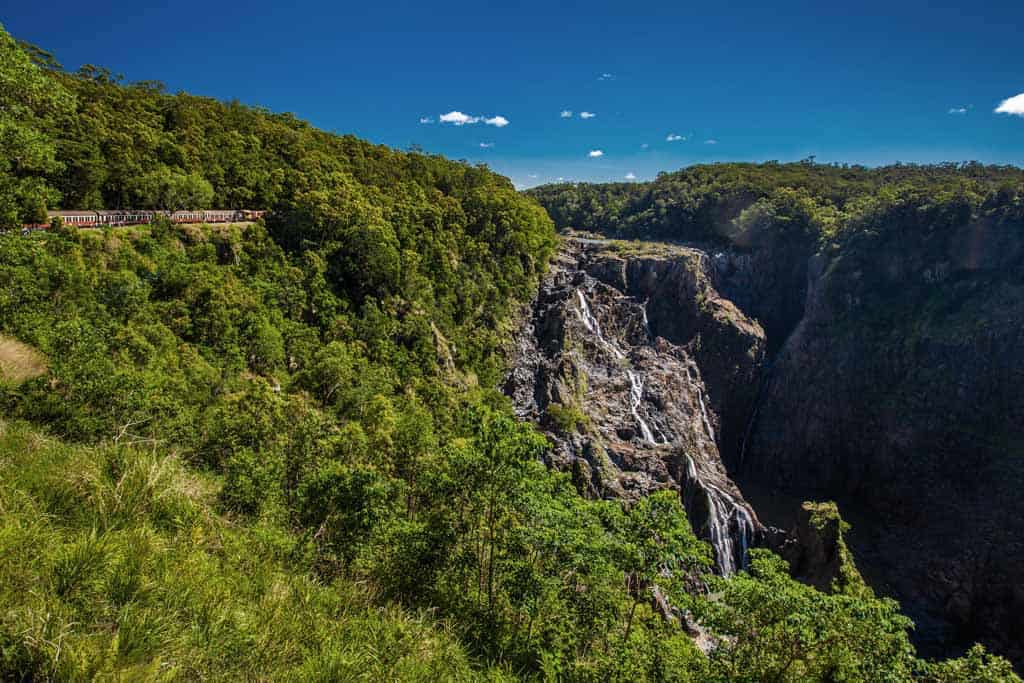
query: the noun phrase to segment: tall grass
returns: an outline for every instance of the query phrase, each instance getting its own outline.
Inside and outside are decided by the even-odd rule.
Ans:
[[[476,670],[443,623],[393,607],[374,608],[364,590],[350,582],[318,583],[304,569],[286,531],[265,523],[247,527],[227,521],[213,513],[217,482],[189,472],[170,454],[112,446],[89,448],[73,446],[45,437],[25,424],[0,424],[0,680],[266,680],[337,681],[505,679],[501,672]]]

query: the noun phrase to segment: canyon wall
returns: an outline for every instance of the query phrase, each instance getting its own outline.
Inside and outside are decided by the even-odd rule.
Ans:
[[[690,249],[661,247],[661,253],[616,254],[602,241],[568,240],[548,275],[516,339],[514,367],[504,386],[520,416],[534,420],[550,435],[555,446],[548,457],[550,466],[572,472],[580,489],[590,496],[631,499],[665,488],[678,490],[696,532],[712,544],[719,572],[728,574],[744,566],[748,546],[761,540],[766,531],[727,473],[718,450],[724,419],[739,422],[752,406],[744,388],[756,381],[764,351],[764,333],[758,325],[717,294],[710,282],[713,266],[705,253]]]
[[[807,560],[816,556],[795,530],[788,538],[768,523],[798,530],[803,499],[834,500],[854,528],[847,540],[866,578],[878,591],[897,598],[917,624],[915,639],[924,656],[948,654],[978,639],[1020,663],[1024,638],[1024,521],[1020,499],[1024,475],[1024,228],[1017,220],[988,217],[937,230],[915,225],[863,234],[829,246],[764,237],[728,247],[702,248],[591,239],[568,239],[516,339],[515,367],[505,386],[520,416],[534,420],[554,439],[548,464],[572,472],[580,489],[593,496],[634,498],[666,486],[678,490],[697,533],[713,543],[720,572],[739,570],[748,544],[786,545],[795,571],[820,584],[830,568]],[[776,501],[756,511],[747,500]]]

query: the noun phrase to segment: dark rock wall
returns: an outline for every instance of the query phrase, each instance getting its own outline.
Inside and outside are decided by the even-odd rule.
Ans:
[[[865,525],[850,540],[869,575],[884,583],[918,622],[918,640],[925,654],[937,654],[980,639],[1019,661],[1024,651],[1024,569],[1024,367],[1024,226],[987,218],[944,230],[907,229],[868,234],[810,261],[806,313],[773,361],[744,457],[743,476],[804,496],[835,498]]]

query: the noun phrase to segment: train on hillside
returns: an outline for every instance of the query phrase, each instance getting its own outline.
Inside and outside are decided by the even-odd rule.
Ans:
[[[27,224],[22,227],[25,231],[49,228],[53,221],[58,218],[65,224],[82,228],[112,227],[149,224],[159,216],[167,217],[172,223],[224,223],[253,221],[263,217],[267,211],[243,209],[187,210],[175,211],[140,210],[119,209],[115,210],[99,209],[100,210],[48,211],[48,224]]]

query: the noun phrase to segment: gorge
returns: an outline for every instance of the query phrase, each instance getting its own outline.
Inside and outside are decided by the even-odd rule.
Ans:
[[[561,227],[580,226],[593,231],[567,248],[532,312],[533,337],[545,361],[537,365],[534,348],[522,345],[511,391],[520,414],[536,418],[556,440],[551,464],[572,471],[591,495],[628,497],[640,487],[678,488],[695,529],[715,546],[719,572],[741,568],[744,544],[796,544],[800,499],[837,500],[840,512],[855,524],[846,538],[867,580],[878,592],[895,597],[916,623],[915,645],[929,657],[960,651],[976,638],[1020,663],[1024,638],[1022,575],[1024,524],[1017,499],[1024,474],[1019,445],[1024,368],[1021,216],[1011,210],[962,210],[950,219],[899,209],[882,216],[876,228],[824,243],[801,234],[782,235],[771,219],[742,224],[750,199],[723,207],[718,217],[673,233],[655,224],[601,225],[559,214],[567,200],[537,193]],[[640,415],[653,425],[654,440],[629,408],[624,382],[607,369],[617,365],[574,321],[562,291],[573,286],[586,293],[605,330],[628,341],[627,361],[644,376]],[[660,191],[656,182],[622,211],[625,220]],[[558,419],[568,407],[583,415],[572,423]],[[674,246],[652,241],[660,236],[684,238]],[[642,241],[610,241],[606,237],[640,237]],[[632,320],[649,319],[649,333]]]

